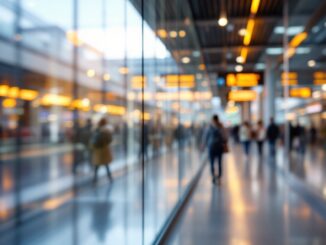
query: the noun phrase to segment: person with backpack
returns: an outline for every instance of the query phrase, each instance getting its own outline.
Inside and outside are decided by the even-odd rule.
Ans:
[[[99,122],[97,127],[93,134],[91,142],[92,154],[92,162],[94,166],[94,183],[98,182],[97,181],[98,170],[100,166],[105,166],[107,171],[107,175],[110,181],[112,181],[112,177],[111,172],[109,168],[109,164],[112,162],[113,158],[112,153],[110,147],[111,142],[112,144],[112,135],[110,131],[107,127],[107,120],[103,117]]]
[[[220,183],[222,175],[222,158],[223,154],[226,150],[226,139],[225,135],[224,128],[217,115],[213,115],[211,123],[205,134],[204,140],[204,144],[208,149],[211,170],[212,180],[212,181],[215,185],[217,179],[219,183]],[[216,158],[218,162],[218,174],[216,177],[215,173],[215,169],[214,167],[215,161]]]

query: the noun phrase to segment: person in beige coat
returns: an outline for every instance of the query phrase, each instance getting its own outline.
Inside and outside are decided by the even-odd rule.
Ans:
[[[97,128],[93,134],[91,145],[92,149],[92,163],[94,166],[94,181],[96,184],[97,180],[98,170],[100,166],[105,166],[107,171],[107,175],[110,181],[112,181],[112,176],[109,168],[109,164],[112,162],[113,158],[112,153],[110,147],[110,145],[112,141],[112,134],[108,128],[107,127],[107,120],[103,117],[99,122]]]

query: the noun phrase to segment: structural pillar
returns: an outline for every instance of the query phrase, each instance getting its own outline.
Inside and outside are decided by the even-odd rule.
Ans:
[[[251,121],[251,117],[250,102],[243,102],[241,105],[241,116],[242,122],[248,121],[249,122]]]
[[[265,124],[268,123],[271,117],[275,117],[275,113],[276,95],[276,81],[275,66],[276,64],[275,59],[270,58],[272,57],[267,57],[266,62],[266,66],[264,76],[264,105],[264,120]]]

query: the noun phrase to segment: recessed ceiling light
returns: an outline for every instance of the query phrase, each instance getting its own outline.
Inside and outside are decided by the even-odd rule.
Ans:
[[[182,30],[180,30],[179,33],[179,37],[183,38],[186,37],[186,33],[187,35],[186,31]]]
[[[239,30],[238,34],[241,36],[245,36],[246,34],[246,30],[247,29],[243,28]]]
[[[171,38],[176,38],[178,34],[176,31],[171,31],[170,30],[169,35]]]
[[[236,65],[235,67],[235,71],[238,72],[242,72],[243,70],[243,66],[241,65]]]
[[[221,17],[220,19],[219,17],[218,24],[222,27],[223,27],[227,25],[228,21],[226,17]]]
[[[244,62],[244,58],[242,56],[238,56],[236,59],[236,62],[239,63],[243,63]]]
[[[316,61],[314,60],[309,60],[307,63],[309,67],[315,67],[316,65]]]
[[[182,63],[187,64],[191,62],[189,61],[191,61],[189,57],[185,56],[187,57],[184,57],[181,59]]]

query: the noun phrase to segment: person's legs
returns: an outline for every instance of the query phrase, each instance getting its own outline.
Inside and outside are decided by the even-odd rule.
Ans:
[[[99,166],[95,166],[94,171],[94,175],[93,182],[96,183],[97,181],[98,170]]]
[[[261,141],[257,141],[258,152],[260,156],[263,154],[263,142]]]
[[[248,157],[250,150],[250,141],[245,141],[244,143],[245,153]]]
[[[221,178],[223,173],[222,170],[222,161],[223,153],[221,152],[219,152],[217,156],[218,160],[218,170],[219,170],[218,174],[218,178]]]
[[[214,151],[210,150],[209,151],[209,157],[210,163],[211,173],[213,180],[214,183],[215,174],[215,171],[214,166],[215,156]]]
[[[275,155],[275,142],[274,141],[270,141],[269,144],[270,151],[270,155],[273,155],[271,156]]]
[[[109,165],[105,165],[106,167],[107,175],[110,181],[112,181],[113,180],[112,175],[110,170]]]

